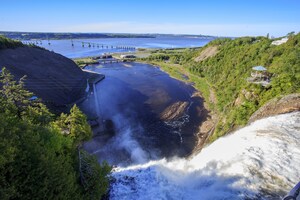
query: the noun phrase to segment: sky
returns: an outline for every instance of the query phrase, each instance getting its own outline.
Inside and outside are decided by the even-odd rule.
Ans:
[[[252,36],[265,35],[269,34],[276,37],[285,35],[291,31],[300,32],[300,0],[187,0],[0,0],[0,31],[52,32],[88,32],[111,33],[157,33],[180,34],[197,34],[220,36]]]

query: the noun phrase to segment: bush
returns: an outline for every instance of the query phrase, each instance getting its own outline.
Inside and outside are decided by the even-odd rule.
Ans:
[[[22,42],[14,40],[12,40],[0,35],[0,51],[1,49],[14,48],[21,47],[25,46]]]

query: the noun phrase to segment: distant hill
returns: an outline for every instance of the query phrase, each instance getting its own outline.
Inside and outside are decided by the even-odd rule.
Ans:
[[[25,87],[43,100],[46,104],[56,106],[64,106],[72,103],[83,96],[87,85],[87,75],[71,60],[63,56],[38,47],[25,45],[19,42],[0,37],[0,69],[5,67],[14,75],[17,80],[26,75]]]
[[[31,32],[18,32],[0,31],[0,35],[13,39],[22,40],[45,40],[50,39],[48,40],[61,39],[85,39],[90,38],[88,39],[107,38],[147,38],[168,37],[178,37],[197,38],[216,38],[218,37],[207,35],[203,35],[199,34],[199,35],[177,34],[139,34],[117,33],[49,33],[43,32],[45,33]]]
[[[52,33],[24,32],[12,32],[0,31],[0,35],[13,39],[24,40],[29,40],[33,39],[42,40],[52,39],[50,40],[57,39],[83,39],[87,38],[91,39],[102,38],[155,38],[155,35],[139,34],[126,34],[106,33]]]

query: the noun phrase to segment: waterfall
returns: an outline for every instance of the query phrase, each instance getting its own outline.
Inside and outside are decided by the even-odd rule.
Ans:
[[[219,139],[212,144],[206,147],[199,153],[188,159],[180,158],[154,160],[141,164],[115,168],[112,174],[114,180],[111,186],[110,195],[110,199],[128,199],[132,200],[137,199],[143,199],[147,200],[156,199],[184,199],[188,200],[213,199],[279,199],[289,192],[289,191],[300,179],[300,112],[296,112],[287,114],[275,116],[259,120],[233,133]]]

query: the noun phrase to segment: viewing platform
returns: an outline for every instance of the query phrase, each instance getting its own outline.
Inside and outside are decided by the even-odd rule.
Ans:
[[[265,87],[269,85],[270,83],[270,74],[268,73],[266,68],[262,66],[256,66],[252,68],[253,70],[253,72],[251,72],[251,77],[247,78],[248,83],[259,84]]]

